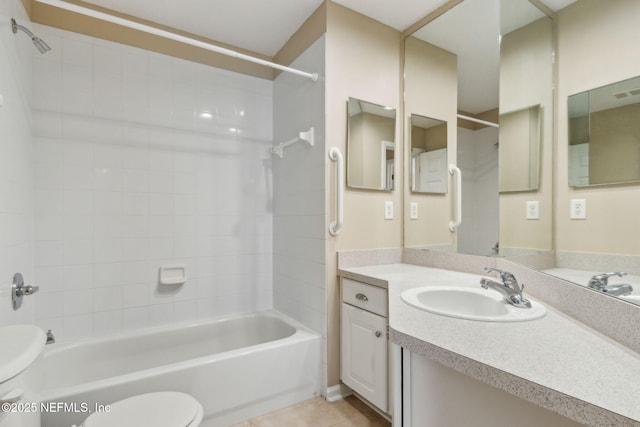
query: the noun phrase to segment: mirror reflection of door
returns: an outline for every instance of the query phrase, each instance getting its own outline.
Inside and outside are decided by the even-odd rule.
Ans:
[[[447,156],[446,149],[440,149],[429,152],[423,152],[418,155],[418,161],[416,171],[417,176],[416,181],[416,191],[420,192],[437,193],[446,193],[447,185]]]
[[[447,122],[419,115],[411,114],[411,188],[414,193],[434,193],[445,194],[448,190],[447,145]]]

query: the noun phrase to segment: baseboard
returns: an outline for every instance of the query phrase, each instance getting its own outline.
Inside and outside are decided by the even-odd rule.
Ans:
[[[342,399],[352,394],[351,389],[345,385],[340,383],[340,384],[335,385],[327,388],[326,393],[326,400],[329,402],[334,402]]]

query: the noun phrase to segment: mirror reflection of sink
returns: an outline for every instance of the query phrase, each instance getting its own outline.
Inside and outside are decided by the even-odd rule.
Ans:
[[[619,298],[623,299],[623,300],[637,304],[640,304],[640,295],[621,295],[623,296],[619,296]]]
[[[427,287],[412,288],[402,292],[401,298],[405,303],[422,310],[441,315],[471,320],[494,322],[514,322],[538,319],[546,315],[546,309],[542,304],[531,300],[532,308],[522,308],[516,307],[506,302],[499,293],[489,290],[448,286],[429,286]]]
[[[0,360],[0,384],[18,375],[33,363],[42,351],[46,341],[46,336],[43,330],[33,325],[13,325],[9,326],[0,327]]]

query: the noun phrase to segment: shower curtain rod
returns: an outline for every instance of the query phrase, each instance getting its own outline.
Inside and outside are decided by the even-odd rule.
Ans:
[[[460,114],[456,114],[458,118],[478,123],[497,128],[499,128],[499,124],[497,123],[487,121],[479,119],[473,117]]]
[[[258,58],[208,43],[200,41],[184,36],[132,21],[80,6],[60,0],[35,0],[38,2],[84,15],[151,34],[170,39],[207,50],[261,65],[302,76],[310,79],[314,82],[318,80],[318,73],[309,73]]]

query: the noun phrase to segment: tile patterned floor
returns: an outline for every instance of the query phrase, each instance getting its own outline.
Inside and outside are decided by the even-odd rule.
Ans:
[[[321,397],[315,398],[287,408],[258,417],[231,427],[391,427],[390,423],[355,397],[350,396],[345,399],[330,403]]]

